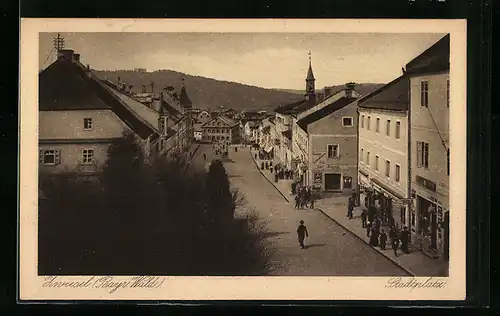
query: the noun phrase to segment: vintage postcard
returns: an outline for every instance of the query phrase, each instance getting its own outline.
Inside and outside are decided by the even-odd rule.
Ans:
[[[466,20],[197,20],[25,19],[21,20],[20,81],[19,291],[21,300],[459,300],[465,299],[466,175]]]

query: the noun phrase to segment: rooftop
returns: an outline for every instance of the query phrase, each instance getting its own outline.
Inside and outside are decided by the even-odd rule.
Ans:
[[[399,111],[407,111],[409,104],[409,87],[410,81],[409,76],[403,75],[394,80],[371,93],[361,98],[358,103],[358,107],[363,108],[379,109]]]

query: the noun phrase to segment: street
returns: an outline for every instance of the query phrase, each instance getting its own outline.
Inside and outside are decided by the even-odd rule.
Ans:
[[[277,190],[261,175],[252,160],[248,148],[239,148],[237,153],[232,147],[229,153],[229,157],[233,162],[229,161],[224,163],[233,187],[238,188],[244,195],[247,201],[246,210],[253,208],[262,220],[267,221],[268,239],[275,251],[272,258],[273,264],[276,268],[273,275],[342,276],[407,276],[407,273],[382,255],[317,211],[311,210],[295,210],[291,204],[287,203]],[[296,230],[300,220],[304,220],[309,232],[309,238],[306,238],[306,249],[301,249],[298,243]],[[202,154],[203,150],[201,147],[198,154]]]

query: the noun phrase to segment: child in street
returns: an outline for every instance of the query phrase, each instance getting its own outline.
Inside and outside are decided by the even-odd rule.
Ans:
[[[394,254],[397,258],[398,254],[397,251],[399,247],[399,242],[400,244],[399,238],[397,236],[393,236],[395,237],[393,238],[391,244],[392,242],[392,246],[394,253]]]

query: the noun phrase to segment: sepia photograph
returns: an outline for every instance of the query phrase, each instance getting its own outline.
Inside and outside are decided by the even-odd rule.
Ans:
[[[451,191],[465,195],[465,188],[454,188],[465,172],[465,164],[452,156],[465,156],[465,131],[452,127],[455,118],[465,114],[465,76],[455,85],[451,69],[460,75],[464,66],[451,63],[451,32],[445,28],[423,31],[335,31],[301,31],[297,28],[268,31],[193,30],[145,31],[146,27],[124,31],[72,29],[70,23],[33,33],[39,43],[29,51],[32,67],[37,67],[27,80],[35,85],[29,109],[22,106],[35,125],[22,131],[30,134],[29,150],[38,152],[38,164],[30,173],[34,194],[30,240],[32,275],[40,280],[38,288],[57,291],[104,289],[116,296],[122,291],[164,287],[176,277],[238,278],[257,277],[264,281],[276,277],[345,277],[361,283],[383,277],[380,285],[365,289],[372,294],[389,289],[444,290],[453,271],[465,271],[465,254],[452,250],[465,247],[464,235],[454,244],[452,234],[465,234],[465,201],[451,203]],[[452,142],[451,131],[458,133]]]

